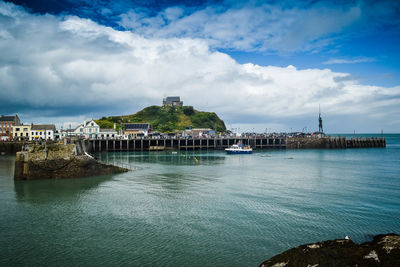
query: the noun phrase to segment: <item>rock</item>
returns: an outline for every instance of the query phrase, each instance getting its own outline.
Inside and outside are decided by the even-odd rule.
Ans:
[[[288,250],[271,258],[259,265],[263,267],[272,266],[283,266],[287,267],[294,266],[358,266],[400,266],[400,236],[396,234],[388,234],[375,236],[371,242],[363,243],[359,245],[355,243],[350,239],[341,239],[331,240],[310,244],[302,245]]]
[[[66,146],[62,145],[55,145],[53,146],[48,146],[48,154],[46,159],[45,153],[43,151],[45,147],[39,146],[34,146],[28,151],[17,152],[16,156],[14,178],[16,180],[54,179],[65,178],[77,178],[90,176],[107,175],[129,171],[127,169],[107,164],[102,163],[89,156],[83,155],[75,156],[73,153],[74,145],[70,145]]]

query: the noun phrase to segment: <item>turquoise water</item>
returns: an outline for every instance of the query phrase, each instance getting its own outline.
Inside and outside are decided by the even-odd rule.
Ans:
[[[227,155],[222,152],[185,152],[174,154],[167,152],[135,153],[111,153],[98,155],[103,161],[123,165],[129,165],[134,171],[120,175],[65,180],[13,181],[13,167],[14,157],[0,156],[0,265],[54,266],[87,265],[115,266],[126,265],[172,266],[187,265],[226,266],[255,266],[274,255],[299,244],[343,237],[347,235],[356,242],[368,241],[374,234],[400,231],[400,135],[387,135],[387,148],[332,150],[270,150],[258,151],[251,155]]]

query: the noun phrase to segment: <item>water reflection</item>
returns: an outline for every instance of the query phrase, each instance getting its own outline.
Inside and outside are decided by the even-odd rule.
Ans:
[[[193,191],[206,184],[216,182],[218,178],[211,176],[203,176],[195,173],[191,173],[186,171],[182,171],[176,170],[177,171],[166,172],[162,172],[154,174],[149,174],[144,177],[146,183],[161,186],[164,190],[157,190],[157,194],[163,193],[168,194],[172,192],[175,193],[189,193]]]
[[[14,175],[15,160],[15,156],[8,156],[0,155],[0,178],[1,176],[8,177],[13,177]]]
[[[58,201],[77,201],[83,197],[92,190],[96,190],[101,183],[110,180],[111,176],[102,176],[98,177],[90,177],[75,179],[64,179],[56,180],[52,179],[46,180],[20,181],[14,181],[14,187],[16,195],[16,199],[19,201],[27,201],[37,203],[44,203]]]
[[[103,162],[129,168],[134,170],[118,177],[118,179],[131,185],[134,183],[136,188],[142,187],[148,193],[162,194],[168,196],[175,194],[191,193],[197,186],[215,182],[218,177],[220,169],[214,166],[224,164],[226,158],[224,153],[217,152],[197,151],[193,151],[172,153],[171,151],[165,152],[126,152],[104,153],[98,155],[99,159]],[[208,176],[203,174],[208,172]]]
[[[169,151],[170,152],[157,152],[125,152],[103,153],[99,154],[99,159],[105,162],[118,165],[119,164],[126,164],[132,167],[136,163],[154,163],[168,165],[213,165],[222,164],[225,159],[225,154],[216,154],[215,152],[199,151],[188,151],[182,152],[182,151],[174,153]]]

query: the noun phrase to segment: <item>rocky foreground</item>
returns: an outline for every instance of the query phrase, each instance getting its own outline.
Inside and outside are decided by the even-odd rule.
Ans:
[[[310,244],[303,245],[290,249],[263,262],[260,266],[265,267],[269,266],[278,267],[302,266],[306,267],[329,266],[356,266],[360,267],[365,266],[400,266],[400,236],[396,234],[388,234],[375,236],[371,242],[363,243],[359,245],[348,239],[341,239],[331,240]]]

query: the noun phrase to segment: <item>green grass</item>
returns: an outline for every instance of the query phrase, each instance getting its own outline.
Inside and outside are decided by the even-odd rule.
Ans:
[[[218,132],[225,132],[226,128],[225,123],[213,112],[203,112],[195,110],[192,106],[174,107],[170,107],[150,106],[132,115],[104,117],[98,120],[95,120],[101,128],[113,128],[114,123],[118,124],[116,129],[120,129],[122,123],[151,123],[152,129],[155,131],[166,133],[179,131],[183,130],[187,127],[200,128],[210,128],[215,130]]]

